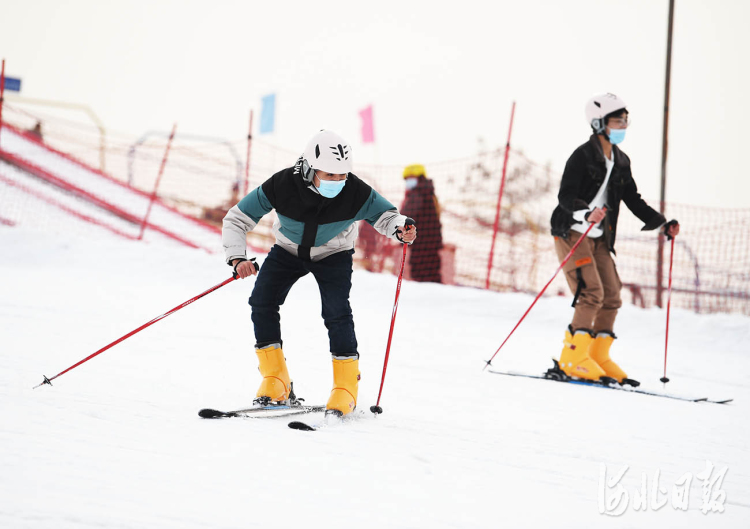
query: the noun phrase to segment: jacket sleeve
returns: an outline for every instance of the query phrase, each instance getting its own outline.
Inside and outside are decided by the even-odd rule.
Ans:
[[[568,160],[564,170],[558,195],[558,203],[563,210],[570,215],[579,210],[588,210],[588,204],[578,197],[580,187],[586,171],[586,163],[584,154],[581,149],[577,149]]]
[[[233,259],[246,257],[246,240],[247,232],[253,230],[263,216],[273,209],[260,186],[246,196],[235,206],[231,208],[223,219],[222,240],[227,264],[231,264]]]
[[[623,200],[630,211],[644,223],[644,225],[641,231],[648,231],[656,229],[662,226],[666,221],[665,217],[651,207],[644,201],[639,193],[635,182],[631,176],[625,188],[623,196]]]
[[[397,241],[396,232],[396,228],[405,224],[407,217],[399,213],[397,209],[392,204],[373,189],[368,199],[362,207],[357,215],[357,220],[364,220],[374,227],[379,233]]]

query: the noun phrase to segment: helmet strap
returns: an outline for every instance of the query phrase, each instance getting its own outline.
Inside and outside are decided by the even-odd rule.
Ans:
[[[302,165],[301,169],[302,175],[304,181],[309,184],[313,183],[313,179],[314,177],[315,171],[309,164],[307,160],[304,157],[302,160]]]
[[[596,134],[605,134],[606,137],[606,135],[605,130],[606,132],[606,126],[604,123],[605,118],[596,118],[592,120],[591,125],[594,130]]]

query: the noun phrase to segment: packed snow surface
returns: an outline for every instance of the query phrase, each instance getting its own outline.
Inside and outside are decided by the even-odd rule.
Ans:
[[[375,418],[367,409],[377,401],[397,279],[356,270],[351,298],[361,352],[358,419],[310,433],[287,429],[288,419],[199,419],[200,408],[234,409],[250,404],[259,383],[248,299],[254,279],[231,282],[38,389],[31,388],[161,314],[230,277],[221,256],[164,243],[58,237],[24,228],[0,226],[0,528],[262,528],[505,527],[747,527],[750,519],[750,350],[750,318],[737,315],[704,315],[672,310],[667,371],[672,381],[662,387],[666,311],[625,306],[619,314],[612,356],[647,389],[701,397],[735,399],[728,405],[687,402],[553,382],[498,376],[482,368],[533,300],[528,296],[404,281],[381,402],[385,413]],[[312,404],[325,403],[333,377],[316,282],[309,276],[297,282],[281,311],[284,348],[297,394]],[[570,298],[542,298],[492,363],[494,368],[541,374],[559,354],[563,332],[571,317]],[[688,494],[680,499],[680,479],[690,476]]]

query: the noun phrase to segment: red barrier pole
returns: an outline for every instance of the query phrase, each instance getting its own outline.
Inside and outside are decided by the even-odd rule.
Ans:
[[[489,289],[491,272],[494,254],[496,238],[499,227],[499,223],[501,207],[501,203],[506,179],[506,173],[509,154],[511,134],[512,130],[516,103],[513,101],[512,108],[504,159],[501,182],[496,208],[496,212],[493,230],[492,242],[489,255],[486,280],[485,285],[485,289]]]
[[[163,158],[161,164],[152,195],[145,216],[144,216],[138,240],[142,240],[152,207],[157,195],[157,192],[161,178],[163,174],[167,159],[176,130],[176,122],[169,137],[166,150]]]
[[[5,59],[2,59],[2,64],[0,72],[0,134],[2,130],[2,116],[3,100],[5,81],[4,73],[5,65]]]
[[[252,137],[253,115],[253,110],[251,109],[250,113],[249,130],[247,140],[248,138],[247,148],[246,163],[245,174],[244,191],[243,196],[248,194],[249,190],[249,171],[250,163],[251,145]]]

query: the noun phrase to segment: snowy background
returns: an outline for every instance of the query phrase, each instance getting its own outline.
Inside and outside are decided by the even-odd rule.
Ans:
[[[736,399],[728,405],[683,402],[601,389],[498,376],[481,369],[532,301],[532,297],[429,284],[404,283],[382,401],[384,413],[311,433],[287,429],[288,419],[201,420],[196,413],[202,407],[230,409],[249,405],[259,382],[247,301],[253,281],[233,282],[60,377],[52,387],[31,388],[135,328],[230,276],[220,256],[173,246],[118,241],[110,238],[66,239],[28,229],[0,227],[0,528],[22,528],[471,527],[747,527],[750,516],[750,430],[748,423],[750,318],[730,315],[701,316],[679,310],[672,311],[667,390],[678,394]],[[331,366],[316,284],[309,276],[298,283],[281,312],[285,350],[297,393],[311,403],[325,403],[331,384]],[[376,401],[397,278],[356,271],[352,299],[362,359],[359,409],[365,411]],[[571,311],[568,297],[542,299],[496,358],[494,367],[541,374],[558,354]],[[619,316],[613,356],[648,389],[662,390],[665,312],[624,306]],[[703,514],[702,482],[697,479],[709,460],[714,466],[713,477],[728,468],[724,481],[713,487],[726,512]],[[629,495],[615,506],[626,511],[617,517],[600,513],[599,494],[610,500],[618,491],[599,479],[603,464],[609,480],[628,467],[619,484]],[[676,481],[687,472],[693,475],[687,512],[670,504]],[[645,475],[650,500],[645,513],[634,508]],[[662,490],[655,499],[668,502],[656,512],[650,503],[655,472]]]
[[[86,104],[99,116],[109,132],[138,138],[149,131],[167,132],[178,121],[178,134],[210,135],[240,141],[246,138],[250,108],[255,110],[255,131],[259,125],[260,97],[278,94],[274,133],[254,138],[300,153],[313,133],[324,127],[336,131],[353,144],[355,163],[399,164],[430,163],[476,155],[481,137],[491,149],[506,144],[512,101],[517,102],[511,145],[560,173],[572,151],[591,133],[584,117],[585,102],[596,93],[613,92],[627,101],[633,124],[622,147],[632,159],[635,178],[644,197],[659,198],[669,0],[466,0],[454,5],[441,5],[429,0],[383,0],[373,3],[329,0],[324,5],[304,0],[265,1],[141,0],[116,1],[86,0],[5,0],[0,21],[0,54],[7,59],[6,75],[23,79],[21,97]],[[749,113],[746,89],[750,81],[749,34],[750,3],[746,0],[678,0],[675,5],[671,79],[667,202],[720,207],[750,207],[750,180],[740,177],[745,166],[745,116]],[[359,110],[374,104],[375,145],[361,143]],[[15,104],[14,94],[6,93],[9,104]]]

